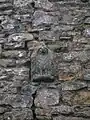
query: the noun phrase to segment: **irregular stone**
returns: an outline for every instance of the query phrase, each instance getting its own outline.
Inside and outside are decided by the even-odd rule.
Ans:
[[[45,41],[52,40],[50,41],[54,40],[52,41],[56,40],[59,40],[59,36],[58,32],[56,33],[53,31],[48,30],[46,31],[40,31],[39,35],[39,39],[42,40],[47,40]]]
[[[89,81],[90,79],[90,69],[84,69],[84,80]]]
[[[20,80],[18,81],[23,80],[21,81],[25,80],[28,80],[29,78],[29,68],[23,67],[18,68],[6,69],[8,75],[13,77],[12,80]]]
[[[87,17],[84,22],[86,24],[90,24],[90,17]]]
[[[21,58],[23,59],[20,59],[16,60],[16,66],[23,66],[21,65],[28,66],[29,68],[30,64],[30,61],[27,59]]]
[[[12,0],[0,0],[1,3],[12,3]]]
[[[32,53],[31,58],[31,80],[35,82],[50,82],[54,81],[55,73],[54,75],[55,72],[53,58],[53,54],[51,50],[50,51],[42,41],[39,46],[36,47]]]
[[[3,120],[3,115],[0,115],[0,120]]]
[[[68,41],[68,40],[72,41],[72,39],[73,41],[72,36],[60,36],[59,38],[62,42],[63,40],[66,41],[64,40]]]
[[[84,36],[86,37],[90,37],[90,28],[86,28],[83,33]]]
[[[11,82],[5,82],[5,80],[2,84],[0,81],[0,94],[5,94],[3,93],[12,94],[16,94],[17,92],[17,88],[14,86],[13,88],[13,83]]]
[[[16,65],[16,63],[14,59],[0,59],[0,66],[5,67],[12,67]]]
[[[54,24],[58,22],[58,17],[57,16],[55,17],[52,15],[50,15],[46,12],[39,10],[37,12],[36,10],[33,16],[34,17],[33,22],[33,26],[36,26],[44,24],[50,24],[54,23]]]
[[[83,51],[79,53],[78,56],[77,61],[79,57],[79,59],[82,63],[83,62],[87,62],[89,58],[88,57],[87,52]]]
[[[2,56],[6,58],[17,58],[17,59],[21,58],[25,58],[26,56],[26,51],[22,50],[23,51],[15,50],[11,50],[13,51],[9,50],[7,51],[2,52]]]
[[[55,105],[59,103],[59,96],[60,98],[58,90],[54,89],[44,89],[46,88],[42,89],[38,91],[34,102],[36,107],[47,108],[48,106]]]
[[[13,18],[17,20],[21,20],[21,22],[26,22],[30,22],[31,16],[32,15],[28,14],[24,13],[26,14],[23,14],[19,15],[21,14],[17,15],[19,14],[13,15]],[[22,34],[26,34],[28,33],[24,33]],[[29,26],[30,25],[26,26],[29,27]],[[24,24],[25,24],[26,23],[24,23]]]
[[[89,81],[87,82],[88,90],[90,90],[90,82]]]
[[[63,53],[63,61],[69,62],[73,60],[75,57],[75,53]]]
[[[68,81],[70,82],[66,82],[61,84],[62,88],[62,90],[78,90],[84,88],[88,87],[87,86],[87,83],[86,82],[78,81]]]
[[[14,0],[14,3],[15,7],[23,7],[31,3],[32,1],[33,0],[28,0],[30,1],[26,0],[22,1],[24,0]]]
[[[34,39],[33,35],[29,33],[17,33],[10,35],[8,38],[8,42],[17,42],[30,41]]]
[[[0,56],[1,58],[2,50],[2,45],[0,43]]]
[[[88,80],[86,81],[90,80],[90,74],[86,73],[88,74],[84,75],[84,80]]]
[[[32,85],[34,84],[27,85],[28,83],[25,85],[24,84],[21,90],[21,94],[24,95],[22,94],[26,95],[30,95],[31,93],[31,95],[35,94],[36,90],[37,92],[38,86],[39,85]]]
[[[89,57],[88,59],[87,52],[83,51],[76,52],[74,51],[75,52],[63,53],[63,60],[67,62],[70,62],[74,59],[82,61],[80,62],[84,62],[88,61]]]
[[[67,47],[67,43],[58,41],[53,41],[55,42],[49,41],[51,42],[47,41],[47,47],[54,52],[59,53],[59,52],[67,50],[68,46]]]
[[[86,105],[82,106],[84,105],[80,106],[76,106],[72,107],[74,108],[74,115],[80,117],[90,117],[90,107],[88,106],[84,106]]]
[[[14,109],[10,112],[6,112],[4,115],[4,119],[7,120],[26,120],[24,119],[32,120],[33,119],[33,115],[31,110],[27,108],[22,109],[16,108],[18,109]]]
[[[16,42],[12,43],[6,43],[5,42],[4,47],[5,51],[7,49],[19,49],[17,48],[22,49],[26,48],[25,47],[25,42]]]
[[[72,105],[72,101],[74,97],[75,92],[71,91],[62,91],[62,100],[64,104],[68,105]]]
[[[35,109],[36,117],[37,119],[44,120],[45,119],[46,120],[50,120],[51,118],[51,109],[49,108],[45,109],[37,108]]]
[[[15,32],[15,20],[10,18],[11,17],[6,16],[8,17],[5,17],[4,21],[3,19],[1,26],[2,24],[3,30],[4,31],[9,31],[9,33],[11,33]],[[5,12],[5,11],[4,10],[4,12]],[[8,11],[7,10],[7,12],[8,12]]]
[[[0,10],[0,15],[11,15],[13,10],[12,9],[10,10],[5,10],[1,12]]]
[[[4,95],[2,100],[0,100],[0,104],[6,104],[7,105],[8,104],[12,106],[14,108],[20,107],[23,108],[27,107],[29,103],[29,107],[33,106],[32,105],[32,101],[33,102],[32,98],[29,94],[29,96],[25,95],[16,95],[12,94],[14,95],[10,94],[5,95],[7,94]]]
[[[65,105],[60,105],[62,106],[56,106],[51,108],[52,110],[51,109],[51,114],[56,115],[63,114],[64,116],[64,114],[67,115],[74,113],[73,112],[73,108],[69,106]]]
[[[7,42],[7,39],[5,38],[0,38],[0,44],[3,44]]]
[[[4,4],[0,4],[0,11],[7,10],[9,10],[13,8],[12,4],[11,3],[8,3]]]
[[[0,105],[0,114],[4,114],[6,112],[10,112],[12,108],[11,106],[7,105]]]
[[[52,9],[53,4],[47,0],[39,0],[35,1],[35,7],[37,8],[41,8],[49,10],[53,10]]]
[[[64,65],[62,62],[61,65],[59,61],[59,63],[57,63],[60,69],[58,70],[58,74],[59,80],[65,81],[78,80],[82,80],[83,78],[83,72],[81,68],[81,65],[77,62],[71,63],[73,62],[71,62],[67,64],[66,65],[64,61]]]
[[[63,116],[59,116],[52,119],[55,120],[71,120],[69,119],[74,120],[89,120],[89,118],[76,117],[67,117]]]
[[[0,68],[0,81],[3,80],[8,80],[10,76],[8,75],[5,68]]]
[[[90,92],[88,91],[80,90],[82,91],[76,91],[78,92],[74,91],[76,92],[63,91],[63,95],[62,96],[64,97],[62,98],[64,103],[66,103],[70,105],[90,105]]]

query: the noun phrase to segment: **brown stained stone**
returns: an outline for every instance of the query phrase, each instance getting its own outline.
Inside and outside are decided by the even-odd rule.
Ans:
[[[35,113],[36,113],[36,117],[39,119],[42,118],[46,118],[50,119],[51,117],[51,111],[50,107],[46,109],[44,109],[36,108]]]
[[[82,91],[76,91],[78,92],[72,91],[73,92],[67,91],[63,91],[62,96],[64,97],[62,99],[64,103],[71,105],[90,105],[90,92],[88,91],[80,90]]]
[[[67,73],[59,74],[59,80],[66,81],[70,81],[80,79],[80,81],[83,77],[83,75],[82,71],[77,72],[79,73],[69,74],[71,73],[65,74]]]
[[[88,91],[82,91],[78,92],[75,96],[73,100],[73,103],[78,104],[83,104],[90,105],[90,92]]]

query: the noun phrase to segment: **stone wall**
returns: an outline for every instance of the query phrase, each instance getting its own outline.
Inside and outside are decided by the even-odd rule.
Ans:
[[[0,120],[90,120],[90,75],[90,0],[0,0]],[[50,63],[51,58],[49,58],[51,54],[46,56],[48,61],[45,63],[46,67],[49,65],[49,72],[54,68],[54,80],[43,79],[37,79],[35,82],[31,77],[35,74],[32,71],[31,66],[35,65],[37,62],[35,64],[34,58],[39,58],[36,51],[42,42],[52,53],[53,57],[52,56],[53,66],[50,67],[51,61]]]

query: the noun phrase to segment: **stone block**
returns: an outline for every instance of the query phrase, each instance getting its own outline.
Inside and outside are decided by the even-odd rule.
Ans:
[[[21,58],[25,58],[27,54],[26,55],[26,51],[22,50],[23,51],[17,50],[9,50],[2,52],[2,56],[5,58],[14,58],[18,59]]]
[[[66,103],[72,105],[90,105],[90,92],[88,91],[81,90],[76,92],[74,91],[71,92],[67,91],[63,91],[63,98],[62,98],[65,104]]]
[[[26,120],[24,119],[32,120],[33,118],[33,114],[31,110],[27,108],[22,109],[16,108],[18,109],[13,109],[12,111],[8,112],[5,113],[3,118],[6,120]]]
[[[41,89],[38,91],[34,102],[36,107],[44,108],[48,108],[49,106],[56,105],[59,103],[59,97],[60,99],[59,91],[55,89],[48,89],[42,88],[44,89]]]
[[[87,88],[87,83],[83,81],[84,82],[80,81],[71,81],[62,83],[61,82],[62,90],[79,90],[85,88]]]

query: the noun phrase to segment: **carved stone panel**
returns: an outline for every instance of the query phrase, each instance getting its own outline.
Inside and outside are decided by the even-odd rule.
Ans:
[[[53,52],[49,49],[48,48],[43,42],[39,42],[41,43],[36,47],[34,49],[31,56],[31,80],[35,82],[50,82],[54,81],[55,70],[53,60]]]

